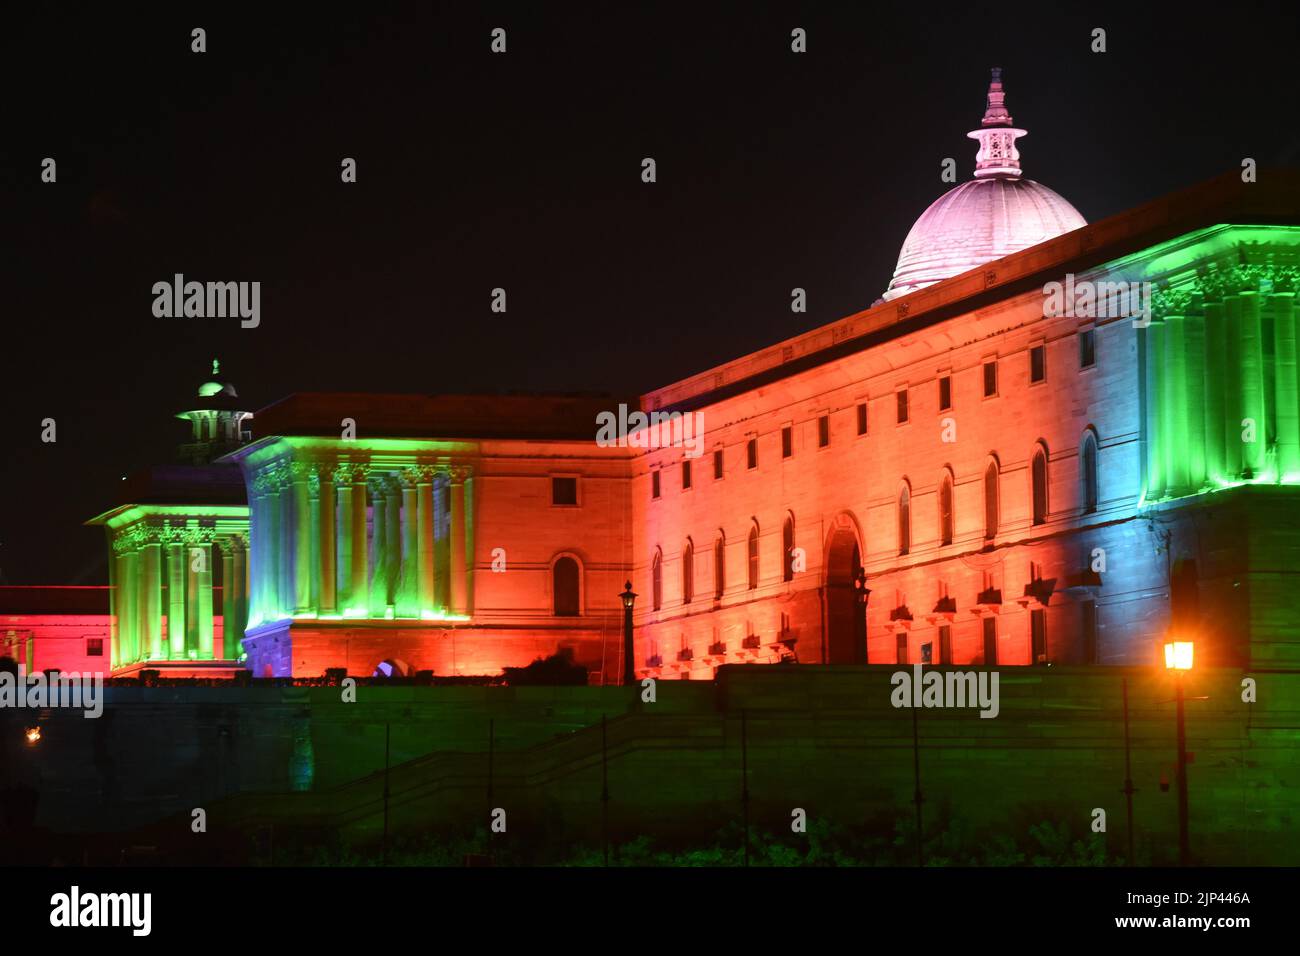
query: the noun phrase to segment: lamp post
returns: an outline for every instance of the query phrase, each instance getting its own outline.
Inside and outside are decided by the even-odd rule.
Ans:
[[[1187,760],[1185,731],[1184,674],[1192,668],[1194,645],[1189,641],[1173,641],[1164,644],[1165,665],[1167,670],[1173,671],[1176,691],[1177,757],[1176,772],[1178,792],[1179,830],[1179,866],[1188,866],[1190,861],[1190,848],[1188,824],[1188,795],[1186,769]]]
[[[861,641],[855,641],[854,655],[858,663],[868,664],[866,615],[869,597],[871,590],[866,585],[866,574],[864,566],[858,566],[853,580],[855,605],[857,609],[855,621],[861,623]]]
[[[625,589],[619,596],[624,609],[623,628],[623,649],[624,665],[623,684],[630,686],[635,683],[634,645],[633,638],[633,609],[637,594],[632,591],[630,581],[626,581]]]

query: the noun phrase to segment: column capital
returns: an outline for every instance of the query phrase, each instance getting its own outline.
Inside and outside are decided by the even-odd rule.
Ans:
[[[445,473],[449,480],[454,484],[460,484],[473,477],[473,470],[472,466],[463,464],[455,464],[446,466]]]

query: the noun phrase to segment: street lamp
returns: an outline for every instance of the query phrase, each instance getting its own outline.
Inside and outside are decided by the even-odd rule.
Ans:
[[[632,591],[630,581],[626,581],[625,589],[619,596],[624,609],[623,632],[623,648],[624,666],[623,683],[629,686],[635,683],[635,672],[633,630],[633,609],[637,594]]]
[[[1184,674],[1192,668],[1194,652],[1193,641],[1171,641],[1164,644],[1165,668],[1173,672],[1176,692],[1177,760],[1176,768],[1178,791],[1179,831],[1179,854],[1180,866],[1189,866],[1190,850],[1188,826],[1188,796],[1186,767],[1187,761],[1185,731]]]

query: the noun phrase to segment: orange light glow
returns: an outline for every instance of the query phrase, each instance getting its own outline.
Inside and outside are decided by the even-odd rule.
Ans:
[[[1187,641],[1168,642],[1164,644],[1165,664],[1166,668],[1172,670],[1190,670],[1193,665],[1193,642]]]

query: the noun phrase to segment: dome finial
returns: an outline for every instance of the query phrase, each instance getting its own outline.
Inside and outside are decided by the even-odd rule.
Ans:
[[[216,378],[219,374],[219,360],[214,358],[212,365],[212,375]]]
[[[979,129],[968,133],[968,137],[979,141],[980,148],[977,154],[975,177],[979,179],[994,177],[1009,178],[1019,178],[1021,174],[1018,151],[1015,147],[1015,139],[1027,135],[1025,130],[1014,128],[1012,118],[1005,106],[1005,93],[1002,86],[1001,68],[993,67],[991,73],[991,78],[986,101],[986,110]]]

